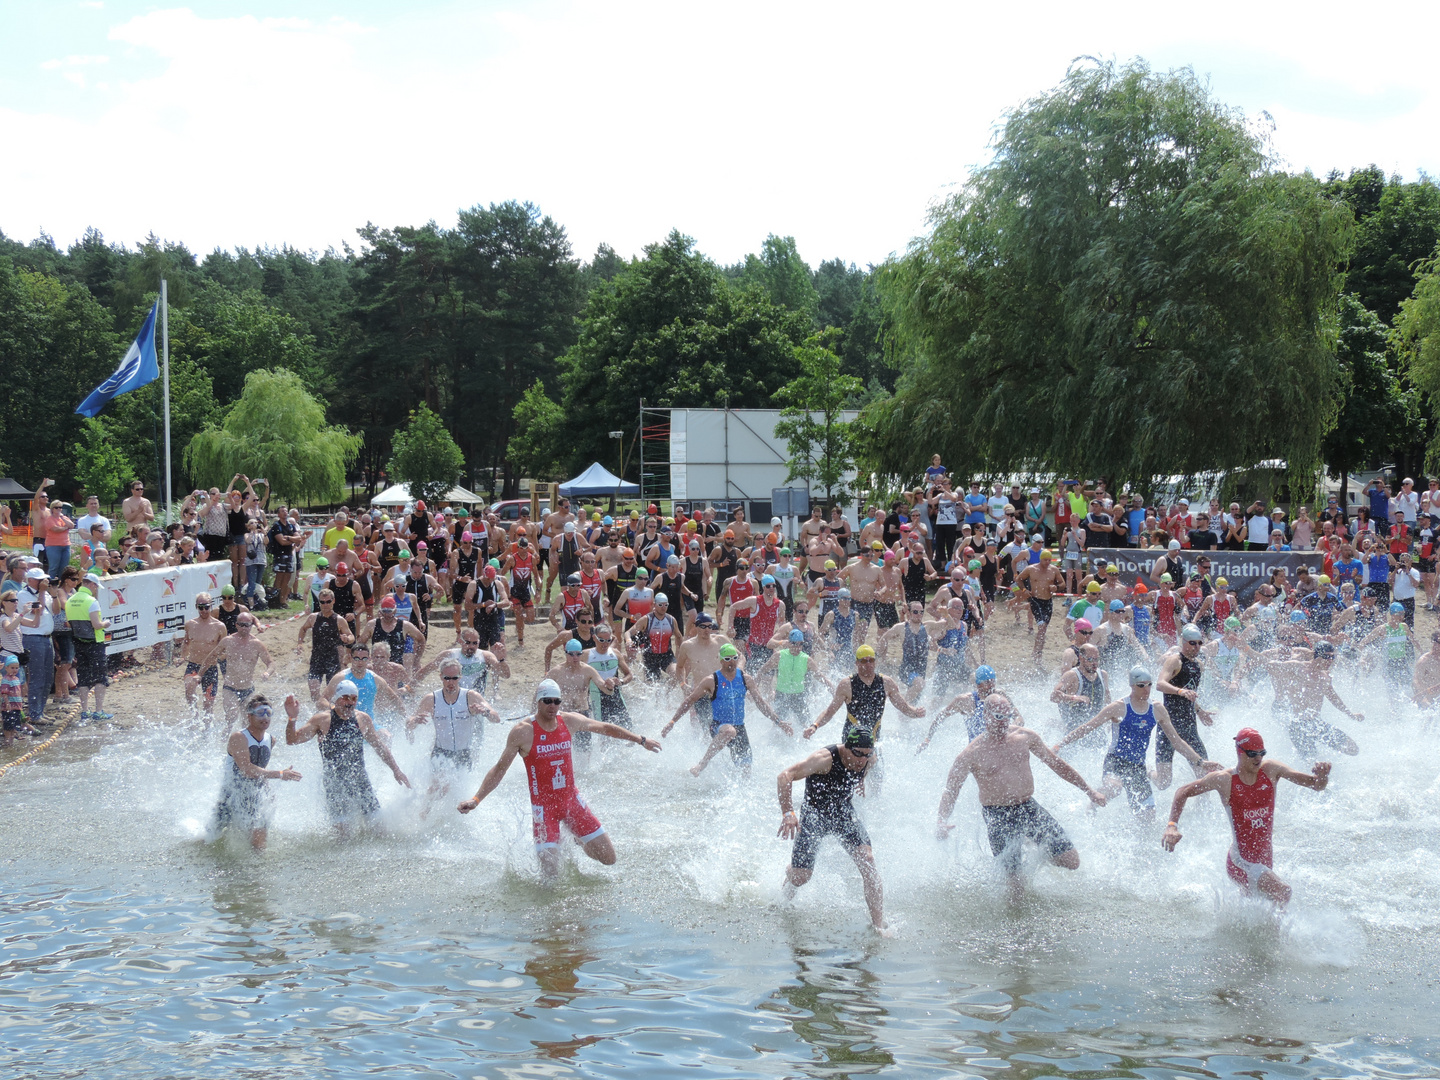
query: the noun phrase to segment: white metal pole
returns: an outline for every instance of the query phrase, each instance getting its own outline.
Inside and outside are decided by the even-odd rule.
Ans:
[[[163,358],[164,439],[165,443],[165,490],[166,512],[165,520],[167,526],[173,522],[173,500],[171,466],[170,382],[169,374],[168,311],[168,286],[166,280],[162,278],[160,283],[161,297]]]

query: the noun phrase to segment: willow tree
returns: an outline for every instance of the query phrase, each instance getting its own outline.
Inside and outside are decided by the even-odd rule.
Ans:
[[[1139,61],[1125,66],[1087,62],[1073,66],[1060,86],[1009,114],[994,143],[994,158],[931,215],[931,232],[883,270],[883,288],[895,322],[895,343],[909,360],[893,398],[876,404],[871,416],[876,468],[892,473],[916,473],[934,451],[961,474],[984,471],[1082,472],[1129,479],[1247,466],[1268,457],[1286,457],[1294,469],[1317,465],[1320,440],[1335,420],[1340,384],[1335,352],[1336,304],[1354,225],[1348,208],[1324,195],[1315,179],[1276,171],[1261,138],[1239,113],[1214,101],[1190,70],[1156,74]]]
[[[341,495],[347,468],[357,458],[362,440],[342,427],[327,425],[323,405],[307,391],[299,376],[289,371],[260,369],[247,373],[242,394],[218,424],[211,423],[193,437],[183,453],[186,467],[201,485],[224,485],[237,473],[268,480],[273,493],[287,500],[333,500]]]

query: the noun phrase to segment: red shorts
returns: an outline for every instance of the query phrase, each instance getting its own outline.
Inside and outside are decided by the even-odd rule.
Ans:
[[[560,828],[563,823],[580,843],[584,844],[604,833],[604,828],[590,809],[581,795],[575,792],[567,802],[544,805],[532,802],[534,840],[537,847],[557,846],[560,840]]]

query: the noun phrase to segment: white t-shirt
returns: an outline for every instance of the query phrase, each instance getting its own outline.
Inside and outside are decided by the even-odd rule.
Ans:
[[[97,514],[92,515],[87,514],[79,519],[75,526],[83,539],[88,541],[90,534],[90,529],[97,524],[102,525],[103,533],[107,535],[111,533],[113,528],[111,521],[102,515]]]
[[[1412,489],[1407,495],[1402,488],[1402,491],[1390,500],[1390,510],[1393,521],[1393,515],[1397,510],[1403,512],[1405,522],[1413,525],[1416,521],[1419,508],[1419,494]]]
[[[989,511],[992,522],[996,524],[1004,520],[1006,509],[1010,506],[1008,497],[1001,495],[993,495],[988,499]]]
[[[1254,544],[1268,545],[1271,531],[1271,518],[1262,514],[1256,514],[1248,519],[1248,542]]]
[[[1411,568],[1408,572],[1402,568],[1397,567],[1394,572],[1394,579],[1392,595],[1395,600],[1400,601],[1412,598],[1416,595],[1421,576],[1418,570]]]

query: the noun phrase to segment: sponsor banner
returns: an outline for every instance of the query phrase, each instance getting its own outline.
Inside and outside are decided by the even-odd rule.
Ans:
[[[1253,603],[1255,591],[1261,583],[1268,580],[1275,569],[1282,567],[1287,570],[1287,580],[1293,585],[1301,566],[1305,566],[1317,577],[1322,571],[1323,555],[1316,551],[1267,552],[1181,550],[1177,553],[1186,567],[1187,578],[1196,574],[1196,561],[1203,556],[1210,558],[1211,566],[1208,575],[1211,581],[1222,577],[1227,580],[1230,591],[1236,594],[1242,607]],[[1097,563],[1117,565],[1120,580],[1129,586],[1142,579],[1152,591],[1155,587],[1151,575],[1156,561],[1169,554],[1165,548],[1138,549],[1130,548],[1090,548],[1087,552],[1092,568]]]
[[[103,579],[100,601],[102,617],[110,619],[109,651],[124,652],[183,637],[186,620],[195,617],[194,598],[200,592],[209,592],[218,604],[220,588],[230,583],[231,565],[228,560],[133,572]]]

